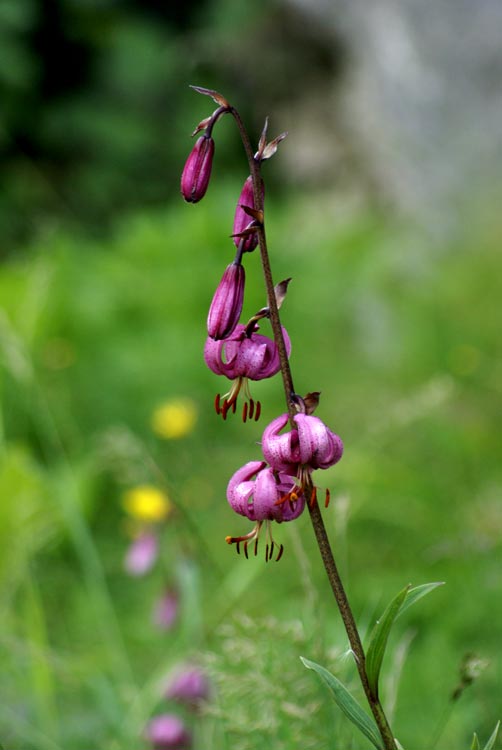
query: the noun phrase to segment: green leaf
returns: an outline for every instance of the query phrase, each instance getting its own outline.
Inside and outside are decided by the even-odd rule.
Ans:
[[[474,733],[473,736],[473,738],[470,750],[481,750],[479,742],[479,740],[476,733]]]
[[[372,630],[366,656],[366,670],[370,687],[374,695],[378,697],[378,682],[389,635],[394,622],[400,614],[417,601],[443,583],[439,582],[433,582],[414,587],[410,584],[397,594],[387,607],[381,617],[377,622]]]
[[[492,750],[495,744],[499,730],[500,726],[500,721],[498,721],[496,726],[492,734],[486,744],[483,750]]]
[[[399,616],[417,601],[438,587],[444,585],[444,582],[433,582],[409,588],[405,599],[399,611],[397,616]]]
[[[379,750],[384,750],[384,746],[377,727],[373,721],[366,713],[341,682],[331,673],[326,669],[320,665],[303,657],[300,657],[306,668],[314,670],[322,679],[331,691],[335,701],[339,707],[346,716],[372,743]]]
[[[382,616],[376,623],[371,634],[369,644],[366,655],[366,671],[370,687],[374,696],[378,696],[378,684],[379,676],[386,647],[391,628],[409,592],[410,586],[407,586],[397,594],[387,607]]]

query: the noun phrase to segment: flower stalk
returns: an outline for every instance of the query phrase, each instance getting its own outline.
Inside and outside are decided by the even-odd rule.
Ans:
[[[273,155],[287,133],[282,133],[270,142],[266,141],[268,121],[266,121],[255,154],[239,112],[218,92],[198,87],[191,87],[200,93],[211,97],[219,106],[212,116],[201,122],[195,132],[203,130],[205,139],[212,138],[212,127],[223,114],[230,114],[236,122],[248,162],[249,174],[238,202],[233,238],[240,251],[239,266],[243,252],[251,252],[258,241],[268,303],[245,327],[237,323],[242,303],[244,272],[231,266],[227,270],[213,301],[210,317],[209,338],[205,348],[205,361],[213,372],[237,379],[233,388],[222,400],[217,396],[215,410],[225,418],[229,409],[235,410],[235,400],[245,378],[262,379],[281,370],[287,413],[270,424],[262,437],[262,448],[266,461],[250,462],[235,473],[227,488],[227,498],[233,509],[256,523],[254,529],[244,536],[226,538],[228,544],[242,545],[247,558],[248,544],[253,540],[255,555],[261,526],[265,525],[267,531],[266,560],[272,559],[275,547],[269,527],[272,521],[280,523],[297,517],[307,505],[319,550],[349,641],[363,689],[386,750],[396,750],[396,743],[375,688],[370,684],[366,667],[366,657],[356,623],[339,574],[317,500],[317,490],[311,478],[311,471],[333,465],[341,458],[343,447],[341,439],[312,414],[319,400],[319,393],[313,392],[302,398],[295,393],[289,359],[289,339],[282,328],[279,310],[289,279],[274,287],[266,236],[264,216],[264,185],[261,174],[261,162]],[[200,199],[207,190],[214,146],[203,143],[208,154],[202,161],[196,144],[185,168],[189,177],[185,191],[191,200]],[[275,340],[259,347],[256,321],[268,316]],[[268,352],[273,361],[270,346],[274,345],[279,368],[263,358]],[[289,420],[291,433],[279,435]],[[283,549],[281,544],[276,560],[281,557]],[[247,403],[243,415],[243,422],[247,417]],[[326,492],[326,507],[330,499]],[[249,398],[251,409],[255,403]]]
[[[321,556],[349,641],[361,682],[370,708],[381,735],[385,750],[395,750],[396,746],[393,734],[377,695],[371,690],[366,672],[364,650],[353,614],[339,574],[319,506],[316,500],[312,501],[313,487],[305,490],[311,494],[305,498],[309,511],[312,525]],[[247,131],[237,110],[231,106],[229,111],[236,122],[247,157],[253,186],[254,204],[257,212],[262,214],[262,218],[257,227],[257,233],[262,266],[268,299],[270,321],[280,360],[280,367],[291,428],[295,427],[294,418],[297,413],[292,375],[282,329],[279,311],[274,292],[274,285],[266,239],[265,226],[263,214],[263,193],[260,161],[255,158]]]

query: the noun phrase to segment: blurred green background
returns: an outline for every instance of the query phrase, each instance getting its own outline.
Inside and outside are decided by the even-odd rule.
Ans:
[[[364,748],[298,656],[323,662],[360,695],[348,648],[306,516],[275,531],[287,549],[279,564],[242,559],[223,541],[227,534],[247,533],[251,525],[231,512],[224,497],[229,476],[246,461],[258,459],[261,428],[284,409],[279,379],[252,384],[252,394],[264,404],[260,424],[218,420],[211,407],[215,393],[226,389],[202,363],[206,314],[214,289],[233,253],[230,235],[235,202],[248,171],[231,121],[218,123],[213,178],[206,198],[197,207],[183,203],[177,188],[194,126],[212,111],[212,102],[189,91],[189,83],[217,88],[239,108],[255,140],[268,113],[272,136],[286,129],[291,133],[264,171],[267,188],[267,229],[275,278],[293,277],[282,317],[293,341],[292,366],[297,392],[322,391],[318,415],[345,440],[344,460],[315,479],[333,495],[325,520],[358,623],[365,634],[391,597],[407,583],[446,582],[397,622],[385,667],[384,700],[404,748],[427,748],[442,727],[437,748],[468,748],[474,730],[486,741],[502,711],[501,488],[500,229],[493,184],[471,183],[440,211],[414,211],[393,198],[368,149],[356,153],[343,102],[332,93],[349,89],[355,54],[342,30],[330,40],[292,3],[206,0],[178,5],[149,1],[4,0],[0,5],[1,156],[2,160],[0,302],[1,421],[0,486],[0,744],[7,750],[126,750],[149,746],[141,737],[149,717],[173,709],[162,697],[162,683],[178,663],[194,659],[208,671],[213,685],[212,699],[200,717],[182,714],[195,733],[195,748]],[[155,526],[161,540],[161,557],[147,576],[132,577],[123,569],[126,550],[143,523],[124,509],[124,492],[147,485],[161,489],[173,505],[166,522]],[[160,435],[151,418],[181,399],[197,412],[196,425],[171,436]],[[179,593],[177,622],[165,632],[151,623],[154,604],[165,587]],[[450,697],[459,682],[459,667],[468,653],[480,658],[486,668],[449,714]],[[265,303],[257,253],[247,256],[246,319]],[[334,152],[315,129],[302,141],[315,122],[334,124]]]

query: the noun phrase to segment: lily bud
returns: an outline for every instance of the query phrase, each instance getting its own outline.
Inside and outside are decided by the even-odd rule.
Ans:
[[[252,223],[253,219],[243,210],[241,206],[246,206],[255,209],[253,187],[253,183],[250,175],[245,181],[239,198],[237,204],[234,218],[233,231],[233,235],[239,235]],[[256,232],[252,232],[243,239],[242,252],[250,252],[255,249],[258,243],[258,236]],[[238,247],[241,240],[239,237],[234,237],[234,244]],[[262,182],[262,197],[264,194],[264,186]]]
[[[226,339],[234,330],[239,320],[242,311],[245,282],[245,270],[240,262],[235,261],[226,268],[214,296],[209,311],[207,321],[208,335],[215,341]]]
[[[207,189],[210,177],[215,146],[212,136],[203,135],[196,142],[185,164],[181,179],[181,192],[185,201],[195,203],[203,198]]]

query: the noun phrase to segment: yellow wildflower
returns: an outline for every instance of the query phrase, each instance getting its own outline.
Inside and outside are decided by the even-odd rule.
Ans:
[[[159,489],[150,485],[140,485],[129,490],[124,494],[123,501],[123,506],[127,513],[137,520],[151,523],[163,521],[169,514],[172,508],[172,504],[167,495]]]
[[[167,401],[159,405],[154,411],[151,420],[151,426],[154,433],[158,436],[165,439],[177,439],[183,437],[191,432],[195,425],[197,418],[197,410],[195,402],[188,398],[175,398]]]

